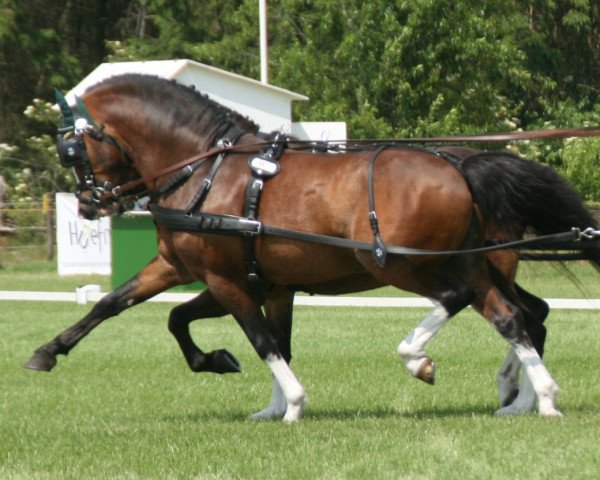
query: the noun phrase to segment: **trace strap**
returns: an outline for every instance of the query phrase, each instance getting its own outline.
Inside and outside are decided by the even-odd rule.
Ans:
[[[359,250],[371,251],[372,247],[371,243],[348,239],[286,229],[265,225],[259,221],[232,215],[201,213],[193,213],[189,215],[183,210],[164,208],[153,203],[149,203],[149,209],[156,223],[174,230],[232,236],[253,236],[261,234],[337,247]],[[592,229],[581,230],[574,227],[571,231],[528,239],[502,243],[472,249],[439,251],[392,245],[386,247],[389,254],[416,256],[439,256],[482,253],[506,249],[550,250],[557,248],[573,250],[586,249],[586,244],[594,243],[593,248],[600,248],[597,244],[600,237],[600,232]]]

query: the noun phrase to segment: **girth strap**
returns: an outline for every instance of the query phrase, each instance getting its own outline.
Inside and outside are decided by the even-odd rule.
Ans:
[[[245,231],[244,236],[245,262],[248,281],[255,295],[262,297],[263,295],[261,281],[260,266],[256,257],[255,238],[255,233]],[[245,201],[245,216],[248,221],[255,221],[258,214],[258,209],[260,198],[264,183],[262,179],[253,170],[247,186]]]
[[[248,163],[251,171],[251,175],[247,185],[245,197],[245,207],[244,214],[247,220],[254,221],[258,218],[259,203],[265,180],[274,176],[279,172],[280,166],[278,162],[281,155],[286,145],[285,142],[287,138],[286,134],[282,132],[277,132],[271,144],[267,146],[257,155],[252,155],[249,159]],[[247,277],[254,294],[260,299],[264,298],[264,294],[262,284],[260,266],[256,256],[256,250],[255,241],[256,233],[250,232],[244,232],[244,237],[245,260]]]
[[[148,208],[157,224],[176,231],[183,231],[195,233],[210,233],[228,236],[256,235],[261,233],[262,226],[260,222],[237,216],[220,214],[195,213],[189,214],[182,210],[161,207],[153,202],[149,202]]]

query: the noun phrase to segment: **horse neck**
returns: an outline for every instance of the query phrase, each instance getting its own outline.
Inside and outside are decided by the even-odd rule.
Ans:
[[[205,125],[193,125],[182,123],[174,123],[168,118],[164,119],[158,118],[155,110],[149,109],[137,104],[135,108],[122,108],[102,122],[108,126],[107,130],[118,138],[132,159],[136,170],[143,177],[148,177],[160,170],[185,159],[208,151],[214,147],[217,140],[233,124],[229,122],[210,122],[210,114],[204,119]]]

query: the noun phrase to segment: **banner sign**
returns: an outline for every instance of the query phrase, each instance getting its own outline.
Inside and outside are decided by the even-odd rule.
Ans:
[[[58,271],[59,275],[82,274],[98,274],[111,275],[111,225],[109,216],[97,220],[91,221],[80,218],[77,212],[77,200],[74,194],[68,193],[56,193],[56,230]]]

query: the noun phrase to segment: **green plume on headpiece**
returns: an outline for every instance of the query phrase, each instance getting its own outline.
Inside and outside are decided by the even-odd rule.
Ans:
[[[72,110],[69,105],[65,97],[59,89],[55,87],[55,94],[57,105],[59,106],[61,113],[60,122],[61,128],[70,127],[74,127],[74,116]]]
[[[87,109],[83,101],[80,97],[76,96],[75,97],[76,101],[77,109],[81,116],[87,120],[89,124],[95,127],[97,127],[96,123],[95,123]]]

